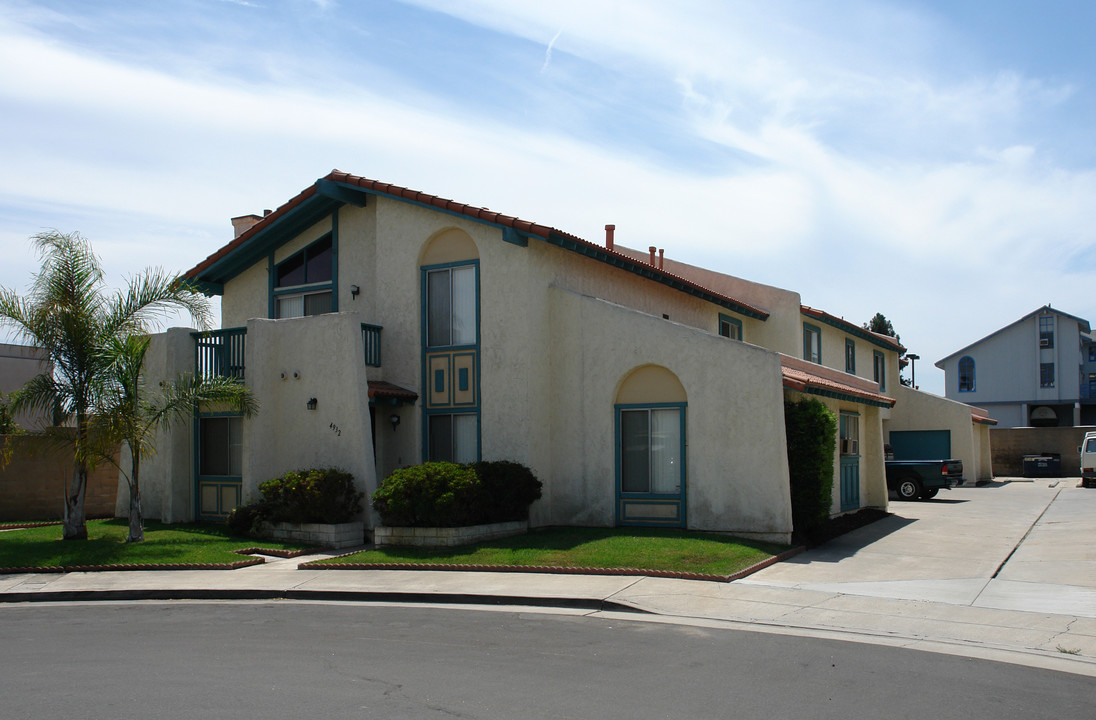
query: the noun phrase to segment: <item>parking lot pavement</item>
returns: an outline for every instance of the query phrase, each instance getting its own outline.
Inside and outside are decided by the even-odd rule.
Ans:
[[[891,502],[893,516],[764,570],[740,582],[749,584],[894,599],[931,601],[986,608],[1064,614],[1096,619],[1096,549],[1090,539],[1096,536],[1096,491],[1080,488],[1078,479],[1061,480],[999,481],[983,487],[962,487],[939,495],[933,501]]]

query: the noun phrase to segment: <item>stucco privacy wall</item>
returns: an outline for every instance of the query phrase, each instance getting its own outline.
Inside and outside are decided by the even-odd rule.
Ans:
[[[779,355],[744,343],[737,343],[608,302],[555,287],[549,293],[552,338],[550,357],[553,392],[550,431],[543,444],[552,447],[551,482],[538,509],[538,523],[589,525],[615,524],[615,400],[620,383],[637,367],[657,364],[677,376],[686,392],[686,516],[689,529],[725,531],[751,538],[788,542],[792,528],[786,455]]]
[[[194,521],[194,455],[192,439],[193,423],[187,419],[155,434],[153,442],[155,451],[142,457],[140,480],[143,517],[171,523]],[[154,388],[161,382],[174,382],[181,374],[194,372],[195,356],[195,344],[189,328],[170,328],[166,332],[153,335],[145,360],[144,375],[146,386]],[[128,482],[117,472],[117,499],[115,514],[119,517],[129,517],[129,495]],[[122,453],[123,470],[128,473],[130,469],[128,448],[124,446]]]
[[[964,477],[969,481],[991,479],[991,468],[985,461],[981,440],[982,434],[977,432],[976,427],[971,418],[971,409],[968,405],[904,386],[899,385],[888,392],[897,401],[884,427],[889,443],[889,433],[895,431],[949,430],[951,439],[951,457],[963,461]]]
[[[0,521],[28,521],[61,519],[64,513],[65,495],[72,476],[73,458],[71,451],[61,450],[51,441],[42,436],[25,434],[21,435],[0,435],[0,448],[9,448],[11,453],[10,461],[5,464],[0,463]],[[114,513],[117,471],[113,464],[102,462],[89,474],[85,505],[86,517],[110,517]]]
[[[282,320],[252,319],[247,322],[247,384],[263,404],[258,414],[244,422],[243,471],[243,502],[258,499],[258,484],[289,471],[313,467],[336,467],[352,474],[359,489],[370,495],[376,487],[368,404],[368,393],[364,350],[358,316],[346,312]],[[311,398],[318,402],[315,410],[306,409]]]

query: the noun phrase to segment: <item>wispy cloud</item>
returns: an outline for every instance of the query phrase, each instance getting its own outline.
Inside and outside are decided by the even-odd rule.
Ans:
[[[882,310],[922,357],[939,357],[1048,301],[1082,317],[1092,315],[1096,170],[1046,127],[1071,122],[1066,111],[1085,90],[1077,82],[967,61],[958,31],[915,9],[846,0],[822,11],[803,4],[629,2],[627,13],[614,4],[574,0],[534,4],[481,0],[457,4],[427,0],[364,16],[332,3],[319,3],[326,19],[302,32],[317,8],[303,5],[298,16],[267,18],[286,9],[270,7],[255,38],[252,14],[227,8],[186,26],[194,36],[114,37],[111,23],[95,14],[66,16],[27,5],[0,12],[0,71],[0,111],[5,132],[0,134],[0,242],[13,260],[0,269],[0,285],[21,285],[32,268],[18,250],[42,225],[81,230],[96,240],[109,264],[191,266],[229,239],[228,217],[277,205],[334,167],[535,219],[595,240],[612,221],[623,245],[664,247],[672,257],[799,291],[805,301],[859,322]],[[459,55],[475,45],[477,63]]]
[[[544,73],[548,68],[551,62],[553,48],[556,42],[562,33],[562,28],[553,36],[546,47],[544,61],[541,67],[541,73]]]

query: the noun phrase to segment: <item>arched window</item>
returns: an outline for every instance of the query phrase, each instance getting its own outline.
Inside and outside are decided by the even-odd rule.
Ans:
[[[424,305],[422,312],[423,387],[427,389],[424,418],[424,459],[453,461],[462,463],[477,461],[480,456],[479,346],[478,318],[479,314],[478,282],[479,256],[475,242],[464,231],[451,228],[440,232],[427,241],[420,256]]]
[[[975,361],[969,356],[965,356],[960,359],[958,366],[959,379],[958,388],[960,392],[973,392],[975,389]]]
[[[619,386],[616,402],[618,524],[685,527],[685,413],[687,405],[685,391],[675,374],[660,366],[648,365],[633,370]]]

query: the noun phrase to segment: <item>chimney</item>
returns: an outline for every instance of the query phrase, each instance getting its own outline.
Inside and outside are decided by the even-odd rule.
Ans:
[[[614,251],[614,237],[615,225],[610,224],[605,225],[606,237],[606,248],[610,251]]]
[[[234,238],[238,238],[262,219],[259,215],[252,214],[231,218],[231,222],[234,230]]]
[[[660,248],[658,252],[658,269],[663,270],[664,254],[664,249]]]
[[[656,246],[649,246],[650,266],[654,267],[656,263]]]

